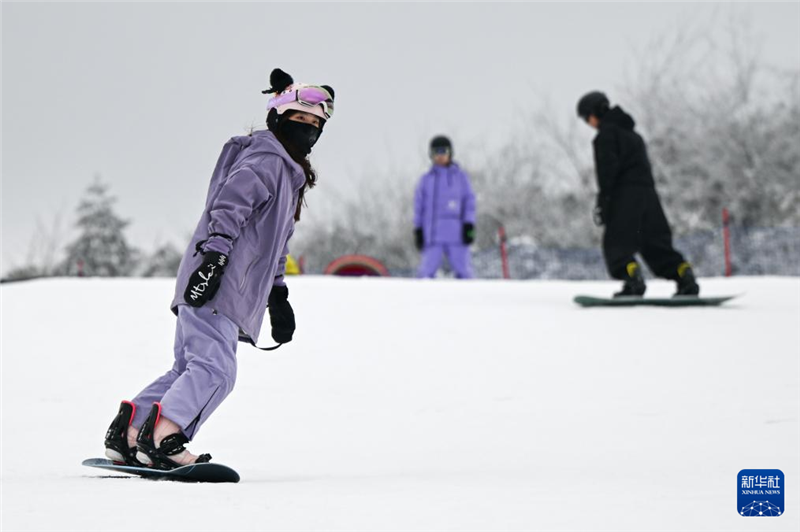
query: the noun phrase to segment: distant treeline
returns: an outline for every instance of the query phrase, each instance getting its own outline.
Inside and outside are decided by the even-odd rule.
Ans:
[[[699,21],[695,27],[684,25],[636,49],[629,75],[615,88],[589,87],[585,90],[605,89],[611,99],[632,114],[647,142],[659,191],[676,237],[711,231],[720,226],[723,207],[733,215],[733,224],[742,227],[800,227],[800,69],[775,70],[759,57],[757,43],[745,23],[733,24],[723,43],[707,35]],[[591,212],[596,191],[590,144],[578,128],[586,127],[568,110],[558,111],[544,105],[511,130],[505,146],[492,153],[458,152],[462,164],[471,175],[478,202],[477,249],[495,247],[498,227],[503,225],[512,245],[561,249],[597,247],[601,233],[592,223]],[[393,271],[410,271],[419,259],[412,240],[412,185],[408,175],[386,175],[364,181],[355,194],[316,209],[313,201],[299,224],[291,248],[295,255],[303,255],[310,270],[321,271],[332,259],[352,252],[375,256]],[[123,234],[129,222],[116,216],[107,186],[98,180],[89,187],[77,210],[78,237],[62,249],[54,235],[36,235],[26,264],[8,272],[8,279],[57,275],[116,276],[173,276],[188,242],[168,243],[149,253],[132,247]]]

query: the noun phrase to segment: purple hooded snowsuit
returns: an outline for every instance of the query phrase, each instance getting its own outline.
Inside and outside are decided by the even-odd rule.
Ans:
[[[473,277],[469,247],[463,242],[463,224],[468,223],[474,224],[476,219],[475,198],[468,176],[456,163],[445,166],[433,165],[429,171],[422,176],[415,192],[414,213],[414,227],[422,229],[424,242],[421,261],[418,271],[418,277],[434,277],[440,265],[443,253],[447,255],[449,263],[458,278],[468,279]]]
[[[258,340],[269,294],[274,283],[282,285],[288,242],[294,230],[294,216],[300,190],[305,182],[303,171],[291,158],[273,134],[268,131],[257,131],[252,136],[234,137],[225,144],[212,176],[204,211],[179,267],[172,310],[178,315],[174,350],[175,361],[172,369],[147,387],[133,400],[137,410],[132,424],[139,429],[146,418],[154,401],[161,401],[163,415],[178,424],[189,439],[232,390],[236,375],[236,347],[240,330],[254,340]],[[213,299],[200,308],[189,307],[184,300],[184,290],[193,271],[200,266],[203,256],[195,253],[195,244],[205,239],[204,250],[228,254],[229,260],[218,291]],[[210,233],[228,234],[232,240],[216,236],[209,238]]]

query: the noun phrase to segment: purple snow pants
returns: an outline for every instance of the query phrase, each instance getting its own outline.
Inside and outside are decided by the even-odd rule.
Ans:
[[[464,279],[470,279],[474,276],[472,271],[471,258],[468,246],[461,244],[427,244],[422,251],[422,256],[417,275],[420,278],[433,278],[440,266],[443,255],[447,255],[448,260],[451,267],[455,273],[457,278]]]
[[[186,436],[191,440],[201,426],[234,388],[237,369],[236,351],[238,339],[238,328],[231,320],[207,307],[194,308],[187,305],[179,305],[174,350],[175,360],[172,369],[145,388],[133,399],[136,409],[133,426],[139,429],[148,416],[154,401],[162,404],[162,415],[179,425]]]

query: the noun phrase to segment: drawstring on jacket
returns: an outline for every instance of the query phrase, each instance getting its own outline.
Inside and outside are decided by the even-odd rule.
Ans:
[[[258,347],[252,339],[248,337],[245,338],[241,336],[239,338],[240,341],[245,341],[255,348],[262,351],[272,351],[276,350],[284,344],[280,343],[272,347]]]

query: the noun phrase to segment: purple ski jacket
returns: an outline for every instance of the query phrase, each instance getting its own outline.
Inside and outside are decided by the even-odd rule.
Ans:
[[[232,137],[224,146],[212,176],[204,210],[190,244],[183,257],[178,271],[175,295],[171,307],[176,314],[179,305],[185,304],[184,293],[192,272],[202,263],[203,255],[194,253],[197,242],[207,240],[202,249],[228,254],[229,259],[218,292],[206,305],[233,321],[250,339],[258,340],[271,289],[274,284],[282,285],[289,239],[294,231],[294,216],[300,190],[305,182],[303,171],[291,158],[275,136],[270,131],[258,131],[249,136]],[[232,240],[216,236],[208,238],[213,232],[229,235]]]
[[[468,176],[457,164],[451,163],[448,167],[433,165],[429,171],[422,176],[415,192],[414,209],[414,228],[422,228],[425,245],[438,244],[463,244],[462,235],[462,227],[464,223],[475,223],[476,216],[475,199]]]

